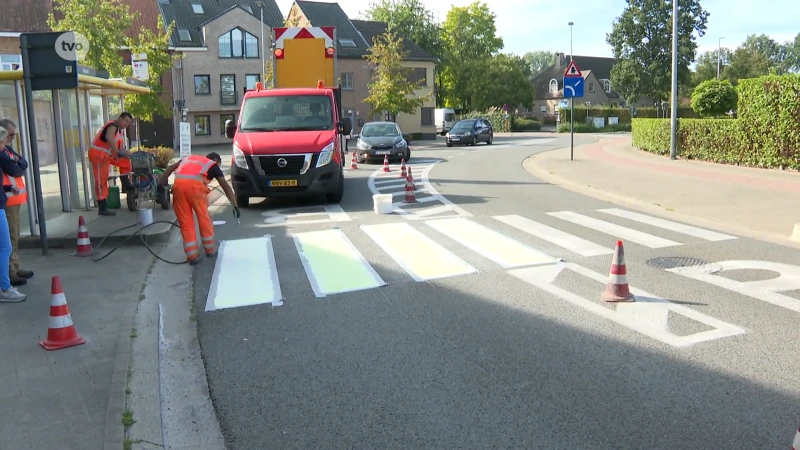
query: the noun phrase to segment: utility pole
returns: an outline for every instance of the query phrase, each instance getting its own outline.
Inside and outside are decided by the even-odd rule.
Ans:
[[[264,27],[263,2],[256,2],[260,9],[260,21],[261,19],[260,28],[260,34],[261,32],[260,41],[260,49],[262,66],[260,72],[260,80],[265,86],[266,66],[265,67],[266,61],[264,45]]]
[[[570,98],[570,159],[573,160],[574,158],[573,154],[574,144],[574,96]],[[570,21],[568,24],[570,28],[570,62],[573,62],[573,28],[574,22]]]
[[[717,76],[718,81],[721,77],[721,40],[725,38],[724,37],[720,37],[719,39],[718,37],[718,55]]]
[[[673,9],[672,14],[672,75],[671,98],[671,126],[670,149],[670,160],[677,160],[677,133],[678,123],[677,119],[678,111],[678,23],[679,19],[678,12],[678,0],[672,0]]]

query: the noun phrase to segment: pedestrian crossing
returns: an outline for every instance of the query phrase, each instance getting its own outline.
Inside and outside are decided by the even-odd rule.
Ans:
[[[540,220],[516,214],[480,218],[456,216],[410,222],[406,221],[299,232],[286,237],[267,236],[221,242],[207,301],[206,311],[259,304],[279,305],[284,300],[281,287],[282,264],[289,264],[295,256],[285,252],[291,248],[296,252],[308,284],[316,297],[373,289],[387,284],[381,276],[392,263],[413,281],[422,282],[479,273],[478,267],[495,267],[506,270],[556,265],[563,258],[613,255],[613,243],[618,239],[654,250],[685,245],[674,236],[686,236],[686,243],[731,241],[738,237],[621,209],[613,208],[579,212],[562,211],[543,214]],[[642,226],[670,232],[670,239],[641,231]],[[584,228],[586,233],[570,234],[564,228],[571,230]],[[514,238],[501,230],[515,230]],[[277,240],[292,240],[294,245],[290,246]],[[276,246],[282,250],[276,259]]]

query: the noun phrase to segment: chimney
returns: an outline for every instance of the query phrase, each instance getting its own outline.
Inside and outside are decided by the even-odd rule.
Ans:
[[[555,53],[554,64],[557,66],[561,66],[562,64],[563,58],[562,60],[563,54],[559,52],[557,52]]]

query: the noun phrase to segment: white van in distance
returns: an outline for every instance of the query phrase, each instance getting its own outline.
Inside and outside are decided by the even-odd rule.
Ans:
[[[452,127],[456,121],[455,111],[453,109],[445,108],[436,108],[435,111],[435,122],[437,129],[437,133],[441,135],[445,135]]]

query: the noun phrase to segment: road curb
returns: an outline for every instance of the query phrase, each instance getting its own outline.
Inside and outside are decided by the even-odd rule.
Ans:
[[[581,184],[553,174],[539,166],[536,160],[545,154],[555,151],[564,150],[569,147],[561,148],[534,154],[523,160],[522,166],[528,173],[553,185],[600,200],[631,208],[636,209],[668,219],[680,221],[697,226],[710,228],[787,247],[800,248],[800,240],[796,241],[792,240],[789,235],[782,235],[773,233],[761,232],[726,222],[722,222],[693,215],[676,211],[670,211],[663,207],[659,207],[645,201],[609,192],[586,185]],[[606,139],[600,138],[599,142],[574,146],[575,149],[600,143]]]

